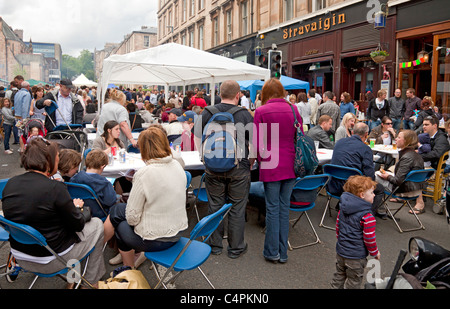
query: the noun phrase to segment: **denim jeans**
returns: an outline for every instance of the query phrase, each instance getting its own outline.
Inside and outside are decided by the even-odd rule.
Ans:
[[[406,130],[414,130],[414,122],[410,120],[403,120],[403,129]]]
[[[240,254],[246,249],[247,245],[244,240],[245,218],[246,207],[249,194],[251,178],[250,169],[244,168],[234,168],[233,170],[223,173],[215,173],[210,171],[206,171],[205,184],[209,203],[208,214],[214,213],[227,203],[232,203],[232,206],[226,218],[228,222],[228,247],[227,249],[229,254]],[[209,238],[208,243],[212,248],[213,252],[218,253],[222,251],[223,247],[222,243],[224,234],[224,222],[222,222]]]
[[[381,121],[379,120],[375,120],[377,121],[370,120],[369,123],[369,129],[370,131],[373,130],[373,129],[381,124]]]
[[[289,212],[290,200],[292,192],[296,179],[289,179],[285,180],[272,182],[265,182],[264,185],[266,204],[266,230],[263,254],[266,259],[273,260],[287,261],[288,240],[289,228]]]
[[[4,140],[4,145],[5,151],[10,149],[10,137],[14,126],[5,124],[3,124],[4,134],[5,135]]]
[[[401,118],[394,118],[392,119],[394,131],[395,130],[397,131],[400,130],[400,126],[402,121]]]

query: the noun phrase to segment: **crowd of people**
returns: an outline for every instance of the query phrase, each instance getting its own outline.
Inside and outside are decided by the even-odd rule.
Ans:
[[[400,185],[399,196],[418,196],[414,210],[416,214],[424,213],[423,184],[404,183],[408,171],[436,167],[443,154],[450,150],[447,134],[439,129],[442,116],[437,114],[431,98],[417,99],[412,88],[407,90],[407,100],[402,100],[400,89],[387,101],[385,91],[381,90],[368,103],[367,122],[358,120],[359,107],[345,91],[339,101],[333,92],[327,91],[320,96],[314,89],[296,95],[287,93],[279,80],[270,78],[264,85],[254,103],[236,81],[224,81],[214,95],[215,104],[211,107],[211,96],[201,89],[179,93],[153,90],[113,88],[106,91],[106,102],[99,114],[95,89],[83,88],[78,91],[69,80],[62,80],[56,88],[30,88],[26,81],[21,81],[19,90],[1,99],[6,154],[10,154],[9,139],[12,132],[18,143],[23,130],[16,123],[29,119],[41,119],[49,133],[58,125],[92,123],[96,129],[97,137],[85,159],[85,169],[80,171],[79,166],[84,155],[69,149],[59,149],[55,143],[42,138],[33,138],[23,143],[21,161],[27,173],[10,179],[3,192],[2,207],[6,219],[34,226],[47,238],[51,247],[74,258],[80,258],[96,244],[95,263],[90,263],[86,278],[96,284],[105,273],[104,259],[101,250],[103,244],[114,238],[117,242],[118,254],[108,262],[136,268],[145,260],[143,252],[164,250],[174,245],[188,228],[186,190],[187,183],[183,161],[176,149],[187,151],[203,149],[204,131],[217,114],[233,113],[233,125],[243,125],[246,129],[237,132],[236,143],[240,156],[232,167],[223,171],[205,163],[205,182],[208,199],[208,213],[214,213],[226,203],[233,205],[227,216],[227,238],[223,222],[208,240],[213,255],[220,255],[225,249],[229,258],[237,259],[249,249],[245,239],[245,210],[253,188],[257,187],[265,209],[265,237],[262,255],[269,263],[288,263],[289,209],[294,185],[297,178],[294,171],[296,119],[305,135],[319,143],[319,148],[334,149],[331,164],[357,168],[362,174],[347,181],[331,180],[327,189],[332,195],[341,196],[336,227],[338,237],[336,273],[331,284],[332,288],[359,288],[368,255],[380,259],[375,236],[376,218],[383,219],[387,217],[381,204],[385,189]],[[108,164],[108,155],[115,149],[126,149],[130,146],[138,149],[146,166],[112,182],[101,175]],[[49,258],[45,252],[11,241],[12,253],[11,260],[41,272],[54,270],[55,262],[43,264]],[[99,197],[102,209],[78,199],[72,200],[63,182],[83,183],[92,187]],[[376,144],[391,145],[395,143],[399,150],[398,162],[386,156],[375,157],[368,144],[372,138]],[[85,207],[92,208],[92,218],[84,217],[81,210]],[[40,184],[32,190],[21,190],[33,182]],[[54,101],[61,113],[47,109]],[[419,136],[428,136],[427,143],[419,142]],[[141,130],[138,140],[131,133],[136,130]],[[354,268],[353,276],[348,276],[347,267]],[[450,122],[446,122],[446,129],[450,134]],[[35,207],[44,202],[46,207]]]

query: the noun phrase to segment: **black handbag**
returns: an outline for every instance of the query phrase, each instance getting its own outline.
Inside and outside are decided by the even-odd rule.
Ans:
[[[85,222],[89,222],[91,220],[92,216],[91,210],[90,207],[86,206],[83,206],[80,210],[85,220]]]

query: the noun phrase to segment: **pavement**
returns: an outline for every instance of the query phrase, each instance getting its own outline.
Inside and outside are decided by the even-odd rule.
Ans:
[[[330,284],[335,268],[335,253],[336,237],[335,232],[318,226],[325,207],[326,197],[320,194],[315,208],[307,212],[322,243],[288,252],[288,262],[284,264],[274,264],[266,262],[262,255],[264,241],[263,216],[260,216],[256,205],[248,205],[245,239],[248,244],[248,251],[242,256],[236,259],[230,259],[225,252],[220,255],[211,255],[201,268],[220,293],[239,293],[250,290],[254,293],[274,293],[278,296],[291,295],[292,291],[297,289],[320,290],[330,289]],[[426,213],[419,215],[426,229],[422,230],[400,233],[392,221],[377,219],[376,237],[381,257],[380,264],[369,264],[366,279],[378,269],[381,279],[390,276],[400,250],[408,250],[408,242],[411,237],[419,236],[435,242],[444,247],[450,249],[450,231],[444,216],[432,213],[433,202],[426,198]],[[189,290],[191,295],[209,290],[209,286],[198,271],[192,270],[181,274],[174,287],[179,290]],[[14,154],[8,155],[0,152],[0,179],[13,177],[24,172],[19,163],[18,146],[13,145]],[[291,229],[289,239],[293,245],[314,241],[314,237],[306,220],[302,218],[295,228]],[[0,288],[5,289],[26,289],[34,276],[28,273],[21,273],[16,281],[8,283],[4,277],[0,279]],[[40,278],[33,289],[64,289],[66,285],[65,281],[57,278]],[[416,223],[413,216],[403,208],[398,215],[401,226],[410,227]],[[152,287],[157,282],[148,260],[139,267]],[[116,266],[109,265],[108,260],[116,255],[115,249],[107,247],[105,251],[105,262],[107,269],[104,279],[108,278]],[[5,263],[9,248],[9,244],[0,250],[0,264]],[[337,212],[333,210],[331,219],[327,213],[326,225],[334,226]],[[190,230],[196,223],[195,214],[188,210]],[[207,205],[199,205],[200,216],[206,215]],[[193,186],[198,184],[199,176],[193,179]],[[292,218],[296,218],[299,214],[291,213]],[[389,203],[393,207],[399,204]],[[223,245],[226,247],[226,238]]]

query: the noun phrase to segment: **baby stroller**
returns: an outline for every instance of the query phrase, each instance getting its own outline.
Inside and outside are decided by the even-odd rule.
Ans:
[[[48,115],[54,111],[58,112],[64,120],[66,125],[62,125],[58,126],[49,118],[53,125],[55,126],[54,131],[47,133],[47,139],[55,142],[59,144],[60,149],[66,148],[75,150],[81,153],[84,153],[88,146],[88,141],[87,134],[83,130],[83,126],[79,124],[68,124],[62,115],[56,103],[57,102],[52,101],[52,105],[45,108]]]
[[[34,128],[38,128],[39,131],[38,136],[45,138],[47,134],[47,131],[44,124],[42,120],[34,118],[29,120],[25,123],[24,128],[23,134],[21,137],[22,140],[24,145],[26,145],[28,140],[31,136],[32,130]]]

